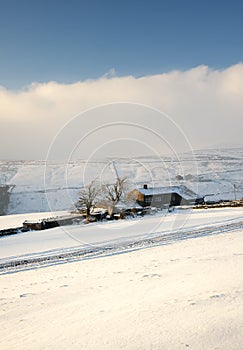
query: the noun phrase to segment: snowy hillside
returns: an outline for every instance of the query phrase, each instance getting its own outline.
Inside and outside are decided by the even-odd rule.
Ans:
[[[87,225],[76,225],[42,231],[28,232],[1,238],[0,255],[0,276],[2,285],[0,301],[1,312],[0,345],[2,349],[62,349],[99,349],[103,350],[124,349],[134,350],[141,349],[168,350],[192,348],[205,350],[212,349],[231,350],[242,349],[242,282],[242,251],[243,235],[242,208],[227,208],[221,209],[178,210],[165,216],[147,216],[139,220],[125,220]],[[2,216],[0,220],[5,220],[8,216]]]
[[[243,149],[236,149],[210,150],[197,151],[193,154],[185,154],[175,157],[148,158],[126,159],[115,159],[115,170],[111,159],[88,162],[83,160],[74,161],[67,163],[50,162],[46,164],[44,161],[0,161],[0,185],[9,184],[14,186],[3,214],[12,214],[65,210],[69,210],[77,199],[78,191],[84,184],[94,179],[104,182],[113,182],[116,169],[120,176],[127,176],[131,181],[131,189],[144,183],[156,186],[162,186],[182,184],[202,195],[207,195],[206,199],[234,199],[234,183],[236,187],[236,194],[238,199],[243,197]]]
[[[242,208],[225,208],[221,209],[177,210],[172,213],[165,212],[157,215],[150,215],[140,218],[129,220],[124,220],[86,225],[82,224],[58,227],[42,231],[31,231],[20,234],[8,236],[1,238],[0,255],[0,267],[8,261],[16,260],[29,259],[40,257],[50,257],[66,253],[73,255],[78,250],[78,258],[81,258],[80,252],[84,253],[88,250],[89,255],[93,252],[95,256],[105,254],[108,247],[108,254],[115,254],[120,251],[135,249],[138,242],[140,242],[138,248],[146,247],[147,243],[150,245],[161,245],[173,243],[179,240],[205,235],[221,233],[238,228],[242,228]],[[23,222],[25,219],[25,215],[16,215],[0,217],[0,226],[9,225],[10,222]],[[31,214],[36,218],[39,214]]]

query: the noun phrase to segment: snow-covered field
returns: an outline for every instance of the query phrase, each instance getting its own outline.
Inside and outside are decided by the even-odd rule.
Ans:
[[[209,350],[243,350],[243,207],[218,209],[178,209],[170,213],[165,211],[139,218],[90,224],[79,224],[40,231],[32,231],[0,238],[0,349],[54,349],[75,349],[178,350],[182,349]],[[0,216],[0,228],[19,227],[25,219],[37,219],[53,216],[51,211],[68,210],[77,197],[77,191],[83,184],[83,172],[88,179],[101,175],[103,181],[113,181],[114,169],[103,162],[88,163],[78,161],[68,164],[49,164],[44,183],[45,164],[41,162],[0,162],[1,183],[15,184],[6,213],[18,215]],[[129,177],[135,186],[152,181],[155,185],[182,184],[212,199],[230,199],[234,197],[233,184],[236,184],[238,198],[243,197],[242,175],[243,171],[243,149],[233,150],[200,152],[196,154],[196,165],[190,156],[184,155],[177,164],[175,160],[167,159],[162,163],[156,159],[140,159],[140,163],[123,160],[115,162],[120,175]],[[183,175],[183,180],[176,180],[176,175]]]
[[[108,222],[100,222],[88,225],[80,224],[75,225],[58,227],[42,231],[31,231],[0,238],[0,264],[4,264],[7,261],[45,256],[55,256],[59,253],[79,251],[83,249],[93,250],[109,246],[110,248],[115,247],[117,251],[124,250],[128,243],[159,237],[168,237],[173,240],[173,234],[176,239],[198,232],[199,234],[210,227],[216,231],[223,226],[243,221],[243,207],[238,208],[183,210],[177,210],[171,213],[165,212],[130,220],[124,220]],[[9,216],[2,216],[0,219],[0,224],[4,225],[9,222]],[[27,214],[22,215],[23,221]],[[18,221],[21,216],[16,214]],[[14,219],[15,215],[11,215],[10,218]],[[38,212],[37,216],[41,216]]]
[[[207,200],[234,199],[234,183],[236,187],[238,200],[243,197],[243,149],[237,149],[230,149],[195,151],[194,153],[177,155],[177,157],[165,157],[157,158],[153,157],[132,159],[117,159],[115,163],[120,176],[127,176],[131,181],[131,186],[140,186],[145,183],[160,186],[177,185],[182,184],[202,195],[207,195]],[[9,184],[15,186],[10,195],[10,201],[6,206],[5,214],[19,214],[29,212],[68,210],[78,198],[78,192],[84,183],[96,178],[104,182],[113,182],[115,174],[112,162],[108,159],[96,161],[73,160],[67,163],[35,161],[0,161],[0,184]],[[183,180],[178,181],[177,175],[183,176]]]
[[[33,269],[1,276],[0,315],[0,348],[6,350],[79,349],[92,350],[97,349],[104,350],[125,349],[181,350],[185,349],[206,350],[241,350],[243,346],[243,230],[216,235],[206,236],[177,242],[173,244],[88,260],[56,265],[38,269]],[[30,236],[24,234],[1,240],[1,255],[6,249],[7,255],[24,251],[19,240],[23,239],[29,248]],[[215,221],[229,218],[229,214],[225,210],[220,214],[211,212],[206,221],[195,214],[200,221],[190,223],[197,225],[205,223],[210,217]],[[63,243],[63,237],[59,229],[43,232],[43,241],[47,244],[47,237],[53,236],[51,243],[60,234]],[[35,243],[32,247],[33,252],[41,241],[35,237],[35,233],[31,233]],[[230,218],[238,216],[240,212],[236,211]],[[88,228],[90,235],[94,226]]]

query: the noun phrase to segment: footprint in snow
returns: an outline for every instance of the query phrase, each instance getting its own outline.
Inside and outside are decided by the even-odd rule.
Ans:
[[[159,274],[146,274],[141,277],[146,278],[150,278],[157,277],[161,277],[161,275]]]
[[[216,295],[211,295],[210,298],[213,299],[221,298],[225,296],[225,294],[214,294]]]
[[[33,293],[24,293],[19,295],[20,298],[27,297],[27,296],[34,295]]]

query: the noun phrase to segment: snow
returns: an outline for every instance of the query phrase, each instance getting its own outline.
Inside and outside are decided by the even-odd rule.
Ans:
[[[155,234],[168,235],[176,231],[180,233],[187,233],[205,226],[212,225],[216,226],[224,223],[228,223],[242,220],[243,214],[243,207],[237,208],[212,209],[182,210],[178,210],[172,213],[164,212],[158,214],[130,220],[129,219],[109,222],[99,222],[87,225],[81,224],[66,226],[40,231],[31,231],[10,236],[5,236],[0,239],[0,263],[4,262],[17,257],[27,257],[46,254],[52,255],[57,252],[78,248],[105,246],[112,243],[122,245],[128,241],[150,237]],[[3,216],[2,219],[7,218]]]
[[[142,188],[138,188],[138,191],[143,194],[146,195],[150,195],[169,194],[174,192],[182,196],[185,200],[195,199],[199,196],[198,195],[192,191],[186,188],[186,187],[182,185],[180,186],[172,186],[162,187]]]
[[[23,222],[28,219],[28,220],[37,221],[46,218],[52,217],[58,215],[64,215],[68,213],[65,211],[59,211],[57,212],[50,212],[32,213],[22,214],[10,215],[0,216],[0,230],[11,228],[23,227],[22,226]]]
[[[242,350],[243,338],[243,278],[242,274],[243,260],[243,207],[218,209],[176,210],[170,213],[166,211],[136,219],[67,226],[41,231],[30,231],[0,238],[0,277],[1,281],[0,300],[0,349],[15,349],[61,349],[109,350],[113,349],[144,350],[181,350],[185,349],[208,350]],[[113,169],[105,173],[106,163],[77,161],[70,164],[51,163],[46,170],[44,162],[2,162],[0,166],[1,183],[15,184],[7,211],[10,215],[0,217],[0,228],[18,227],[26,220],[37,220],[55,215],[66,215],[67,211],[55,213],[49,212],[70,208],[77,197],[78,189],[83,186],[84,180],[82,176],[84,170],[89,181],[101,173],[103,182],[114,179]],[[147,182],[148,174],[156,186],[178,185],[175,180],[177,174],[184,175],[181,184],[213,200],[234,198],[233,184],[236,184],[238,198],[243,196],[242,177],[243,149],[218,151],[212,150],[194,153],[197,165],[193,164],[192,155],[184,155],[178,162],[165,158],[162,165],[156,158],[140,159],[140,163],[127,160],[116,161],[117,168],[137,187]],[[101,252],[87,257],[78,256],[74,259],[72,254],[89,249],[93,252],[96,247]],[[18,262],[22,259],[29,264],[3,268],[4,264]],[[59,255],[69,254],[66,260],[53,259]],[[20,214],[28,212],[43,211],[45,213]],[[40,264],[40,260],[46,258],[47,262]],[[39,258],[38,263],[33,263],[34,258]],[[42,180],[45,173],[46,183]]]
[[[190,349],[203,350],[215,349],[226,350],[241,350],[243,342],[243,278],[242,274],[243,254],[243,230],[219,235],[181,241],[171,245],[135,251],[130,253],[25,271],[1,276],[0,315],[0,347],[5,350],[56,349],[115,350],[113,349],[142,350],[176,350]],[[221,215],[211,212],[211,219],[214,215],[219,219],[229,218],[230,214],[222,210]],[[202,224],[203,218],[194,216],[195,224],[198,219]]]
[[[120,173],[131,181],[131,189],[142,187],[145,182],[151,187],[178,186],[184,185],[199,195],[207,195],[206,200],[234,199],[234,183],[236,187],[238,200],[243,197],[243,188],[242,184],[243,174],[243,149],[227,149],[223,150],[212,150],[196,151],[192,154],[180,154],[178,158],[165,157],[159,158],[153,157],[141,158],[137,161],[128,158],[115,160],[116,166]],[[27,212],[69,210],[78,197],[78,192],[85,182],[89,182],[96,177],[104,183],[112,183],[114,179],[114,169],[110,159],[88,162],[84,160],[76,160],[70,163],[34,161],[0,161],[0,184],[16,185],[10,195],[10,201],[7,208],[7,214],[19,214]],[[176,181],[177,174],[183,176],[184,180]]]

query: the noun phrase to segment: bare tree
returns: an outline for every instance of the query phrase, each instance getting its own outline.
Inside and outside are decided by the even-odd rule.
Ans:
[[[87,217],[89,217],[91,209],[96,203],[97,202],[99,191],[100,193],[98,186],[95,185],[94,181],[88,185],[83,188],[79,193],[79,198],[76,204],[75,205],[78,210],[85,210],[87,215]]]
[[[109,206],[111,213],[112,213],[117,203],[119,203],[121,199],[125,196],[125,191],[127,180],[127,178],[126,177],[122,178],[118,177],[117,178],[115,182],[116,183],[103,185],[103,189],[104,199],[108,206]]]

